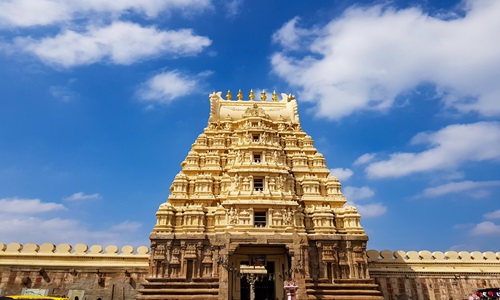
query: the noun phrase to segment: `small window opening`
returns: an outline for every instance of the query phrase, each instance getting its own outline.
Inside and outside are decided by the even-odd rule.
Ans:
[[[263,179],[261,178],[255,178],[254,181],[254,191],[263,191],[264,184],[263,183]]]
[[[253,135],[253,140],[254,142],[258,142],[259,140],[259,135]]]
[[[259,152],[258,154],[254,154],[253,156],[255,164],[256,163],[260,163],[261,161],[261,155]]]
[[[265,227],[266,225],[266,213],[265,211],[263,212],[254,212],[254,226],[257,227]]]

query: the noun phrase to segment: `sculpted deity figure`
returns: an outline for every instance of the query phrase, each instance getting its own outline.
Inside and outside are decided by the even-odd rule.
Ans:
[[[229,219],[229,223],[232,224],[236,224],[238,221],[238,214],[236,210],[232,207],[231,208],[228,213]]]
[[[275,181],[274,177],[271,177],[269,180],[269,190],[271,191],[275,191]]]
[[[263,143],[267,143],[267,138],[268,136],[266,132],[265,132],[261,134],[261,142]]]
[[[284,186],[284,184],[282,176],[279,176],[277,179],[276,184],[277,190],[282,190]]]
[[[250,143],[252,140],[252,136],[248,131],[245,136],[245,142]]]
[[[232,187],[234,190],[238,190],[240,186],[240,178],[238,174],[237,173],[233,179],[232,186]]]
[[[292,225],[293,217],[293,213],[289,207],[286,212],[286,213],[283,214],[284,223],[287,225]]]
[[[350,270],[348,258],[346,255],[346,253],[342,251],[339,251],[338,253],[339,259],[339,263],[341,278],[344,279],[349,279],[350,277]]]

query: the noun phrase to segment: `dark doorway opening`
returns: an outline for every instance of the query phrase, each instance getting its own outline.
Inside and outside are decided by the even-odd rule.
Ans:
[[[187,265],[186,276],[186,280],[188,281],[192,281],[193,275],[193,260],[187,260]]]
[[[275,266],[274,262],[268,261],[265,267],[267,271],[267,275],[261,275],[259,279],[255,283],[255,299],[262,300],[272,300],[276,299],[275,282]],[[245,276],[240,277],[240,285],[241,291],[240,300],[250,300],[250,285],[247,280]],[[240,262],[244,265],[248,265],[248,262]]]

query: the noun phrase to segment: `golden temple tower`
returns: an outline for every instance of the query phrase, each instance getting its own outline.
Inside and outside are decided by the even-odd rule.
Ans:
[[[360,217],[355,207],[346,204],[346,198],[341,194],[339,179],[330,175],[324,157],[314,147],[313,139],[301,129],[296,99],[291,95],[281,94],[281,100],[275,92],[268,102],[264,90],[257,101],[252,90],[248,100],[243,100],[239,91],[237,100],[232,100],[230,90],[224,99],[221,92],[210,94],[210,115],[207,126],[193,144],[171,186],[168,200],[160,206],[156,214],[157,222],[150,236],[151,246],[149,278],[137,299],[286,299],[284,285],[296,285],[298,299],[382,299],[376,285],[370,278],[367,270],[366,245],[368,238],[360,224]]]

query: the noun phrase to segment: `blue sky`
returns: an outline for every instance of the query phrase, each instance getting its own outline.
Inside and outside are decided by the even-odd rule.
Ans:
[[[359,208],[371,249],[449,251],[498,251],[500,244],[500,83],[499,0],[452,1],[299,1],[135,0],[119,1],[97,0],[0,0],[0,242],[93,244],[148,245],[157,207],[167,199],[172,181],[193,142],[207,124],[209,113],[208,94],[214,91],[263,90],[296,94],[303,129],[314,138],[317,149],[324,154],[331,172],[340,178],[345,196]]]

